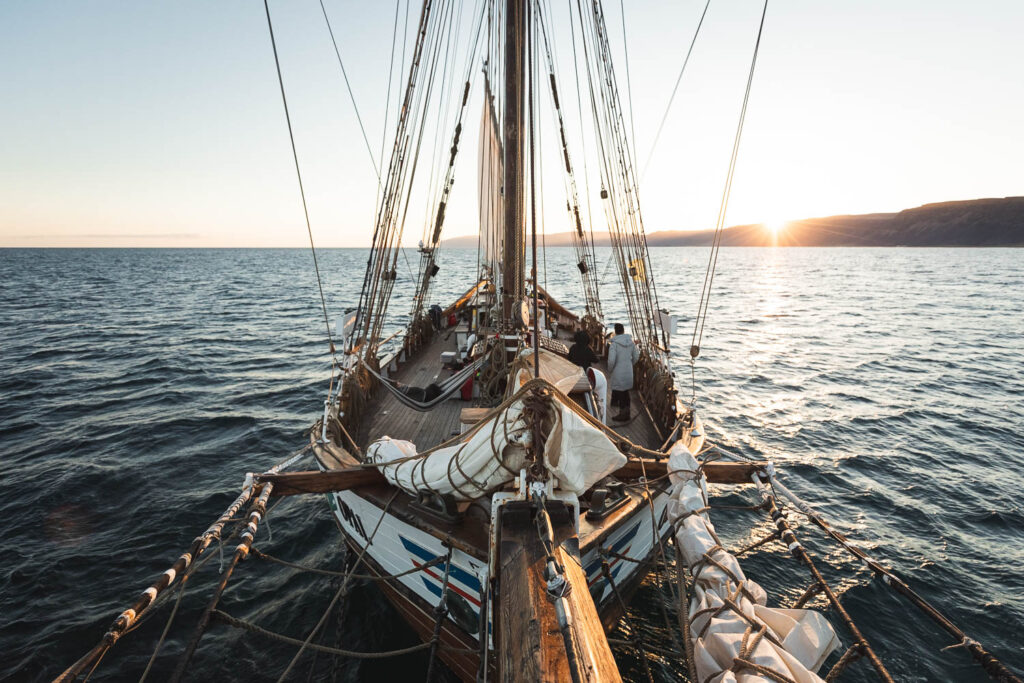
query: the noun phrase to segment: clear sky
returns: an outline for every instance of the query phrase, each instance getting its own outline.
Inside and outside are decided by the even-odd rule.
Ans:
[[[308,244],[261,1],[168,2],[8,0],[0,4],[0,246],[302,246]],[[836,214],[896,210],[934,201],[1024,194],[1024,1],[869,0],[847,3],[816,0],[771,0],[728,217],[727,225]],[[761,6],[760,0],[713,0],[666,128],[641,185],[646,230],[713,228]],[[271,5],[318,247],[368,245],[376,184],[317,0],[276,0]],[[704,1],[624,0],[639,162],[644,164]],[[373,147],[381,142],[394,3],[325,0]],[[446,236],[475,233],[475,133],[463,151]],[[612,43],[620,55],[623,45],[619,1],[605,0]],[[560,51],[569,50],[563,0],[552,0]],[[406,230],[407,243],[420,238],[422,218],[415,218]],[[548,231],[564,231],[560,213],[548,215]],[[480,118],[477,105],[466,124],[474,131]],[[616,67],[625,93],[625,67],[621,58]],[[467,17],[477,0],[462,0]]]

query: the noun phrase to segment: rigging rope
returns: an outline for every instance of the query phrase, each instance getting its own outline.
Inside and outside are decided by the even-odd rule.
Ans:
[[[575,173],[571,160],[562,107],[558,92],[555,61],[548,33],[547,24],[553,24],[551,18],[538,11],[537,22],[541,30],[550,84],[553,117],[559,133],[564,164],[562,173],[566,194],[566,204],[577,263],[577,267],[580,272],[586,312],[596,320],[603,319],[598,283],[595,278],[596,260],[594,253],[592,234],[592,224],[588,210],[589,241],[583,229]],[[544,220],[543,193],[541,199],[541,214],[542,226]],[[543,178],[542,165],[538,173]],[[538,132],[538,147],[541,136]]]
[[[536,142],[536,115],[537,103],[534,94],[536,75],[535,64],[540,61],[534,58],[538,42],[535,38],[536,13],[532,12],[527,22],[527,71],[529,75],[527,100],[529,135],[529,182],[531,222],[533,293],[532,299],[533,319],[533,337],[534,377],[540,378],[540,336],[542,331],[539,315],[539,296],[537,236],[537,190],[536,183],[537,167],[535,158]]]
[[[278,683],[283,683],[307,647],[311,647],[311,641],[323,625],[339,599],[343,596],[348,586],[351,576],[347,576],[344,580],[323,615],[306,638],[300,645],[299,650],[290,661],[287,667],[278,679]],[[354,563],[353,568],[358,567],[372,544],[381,526],[400,490],[396,489],[387,502],[374,528]]]
[[[638,149],[636,143],[635,126],[635,122],[631,84],[631,75],[628,52],[628,44],[625,19],[625,13],[624,0],[620,0],[620,12],[623,40],[624,62],[626,75],[627,89],[627,97],[629,108],[629,112],[631,135],[632,146],[629,151],[634,155],[633,164],[635,167],[635,154]]]
[[[695,45],[710,4],[710,0],[706,0],[705,6],[691,41],[678,76],[659,126],[643,169],[641,175],[641,179],[645,176],[648,169],[659,139],[664,127],[672,105]]]
[[[454,172],[459,150],[464,118],[477,73],[474,69],[477,54],[480,49],[487,6],[486,1],[481,7],[471,31],[473,37],[466,55],[464,85],[460,92],[447,92],[444,116],[439,115],[436,127],[439,133],[443,122],[447,125],[453,94],[461,94],[461,103],[454,119],[447,169],[440,187],[435,189],[434,174],[432,170],[427,205],[428,214],[424,224],[421,254],[420,271],[417,288],[414,298],[413,321],[420,317],[429,294],[430,286],[436,274],[436,258],[451,192],[454,182]],[[454,81],[457,58],[453,55],[450,61],[451,68],[445,81]],[[443,137],[438,133],[436,140],[435,159],[439,154]],[[449,59],[446,52],[446,72]]]
[[[380,184],[380,173],[378,163],[374,157],[366,131],[345,69],[338,44],[323,1],[324,0],[320,0],[320,5],[331,39],[334,49],[353,108],[372,164],[379,184]]]
[[[421,402],[413,399],[400,388],[379,374],[364,361],[360,360],[360,362],[369,374],[381,382],[381,386],[388,390],[402,404],[414,410],[421,412],[426,412],[446,400],[463,386],[468,380],[484,363],[486,358],[480,358],[451,376],[438,386],[440,394],[429,400]]]
[[[634,160],[616,81],[605,20],[600,0],[588,1],[589,17],[584,13],[581,0],[576,0],[576,13],[580,23],[582,53],[589,90],[602,186],[601,195],[630,324],[638,345],[657,368],[667,369],[667,338],[662,324],[649,254],[644,232]]]
[[[307,230],[309,237],[318,287],[329,346],[332,357],[335,353],[335,347],[331,331],[314,242],[301,172],[286,95],[272,23],[268,0],[264,0],[267,22],[280,89],[299,187]]]
[[[694,327],[690,351],[691,359],[695,359],[699,353],[717,261],[736,164],[746,114],[767,10],[768,0],[765,0],[754,50],[748,75],[745,92],[735,136],[725,185],[718,215],[714,237]]]

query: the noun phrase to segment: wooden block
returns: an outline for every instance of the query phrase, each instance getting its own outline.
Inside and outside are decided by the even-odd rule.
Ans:
[[[462,425],[474,425],[491,412],[491,408],[466,407],[461,409],[459,418]]]
[[[590,392],[592,389],[591,385],[586,375],[580,377],[572,388],[569,393],[583,393]]]

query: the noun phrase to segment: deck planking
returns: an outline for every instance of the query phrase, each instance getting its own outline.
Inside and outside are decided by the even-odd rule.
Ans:
[[[460,432],[460,417],[462,408],[472,406],[472,402],[463,401],[458,394],[426,412],[413,411],[401,403],[390,393],[382,390],[375,405],[368,412],[368,418],[362,421],[357,439],[363,446],[384,436],[410,441],[422,451],[448,440]],[[423,387],[447,378],[451,373],[442,367],[440,357],[442,352],[456,350],[455,334],[450,330],[435,336],[431,343],[418,351],[392,375],[392,379],[404,385]],[[644,408],[638,391],[631,391],[632,419],[624,424],[609,422],[609,426],[631,442],[653,450],[659,448],[664,440]],[[606,361],[602,359],[597,367],[607,375]],[[610,394],[607,398],[610,414],[616,410],[610,407]]]
[[[375,404],[368,411],[368,417],[361,422],[357,440],[364,445],[384,436],[413,442],[421,452],[451,438],[460,431],[460,410],[473,404],[461,399],[458,393],[426,412],[415,411],[402,404],[389,391],[381,390]],[[416,352],[391,378],[403,385],[423,387],[448,377],[452,374],[441,366],[440,356],[443,351],[456,351],[455,334],[442,333],[435,336],[431,343]]]
[[[607,398],[608,425],[615,431],[633,443],[652,450],[660,448],[664,440],[651,420],[643,405],[639,392],[634,389],[630,391],[632,419],[626,423],[618,423],[611,420],[611,416],[618,410],[611,406],[611,392]],[[607,376],[609,375],[606,359],[602,358],[596,367]]]

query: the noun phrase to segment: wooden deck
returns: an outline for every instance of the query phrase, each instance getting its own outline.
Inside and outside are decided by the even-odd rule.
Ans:
[[[418,450],[424,451],[460,433],[460,415],[463,408],[474,406],[473,402],[463,401],[458,393],[425,413],[411,410],[398,401],[390,392],[380,391],[377,404],[366,419],[362,421],[356,440],[363,446],[383,436],[410,441],[416,444]],[[440,359],[442,352],[456,350],[455,335],[452,330],[446,330],[404,363],[390,377],[401,384],[422,387],[441,382],[453,373],[443,368]],[[613,429],[631,442],[653,449],[659,448],[664,440],[650,419],[637,392],[631,392],[632,418],[628,423],[609,423]],[[602,360],[597,367],[607,375],[606,362]],[[609,395],[609,414],[615,411],[610,405]]]
[[[362,420],[356,440],[363,446],[385,435],[397,439],[412,441],[421,452],[460,433],[460,410],[473,404],[462,400],[459,393],[426,412],[418,412],[403,405],[390,392],[381,390],[376,405],[367,419]],[[455,334],[451,329],[437,335],[430,344],[420,350],[390,377],[403,385],[423,387],[451,376],[451,372],[443,368],[440,360],[441,352],[456,350]]]
[[[630,393],[632,419],[626,423],[620,423],[614,422],[609,418],[618,410],[610,405],[610,391],[607,401],[609,419],[608,424],[611,428],[631,442],[650,449],[656,449],[660,448],[664,440],[651,420],[642,403],[639,393],[633,389]],[[608,373],[606,360],[602,359],[597,366],[607,377]]]

